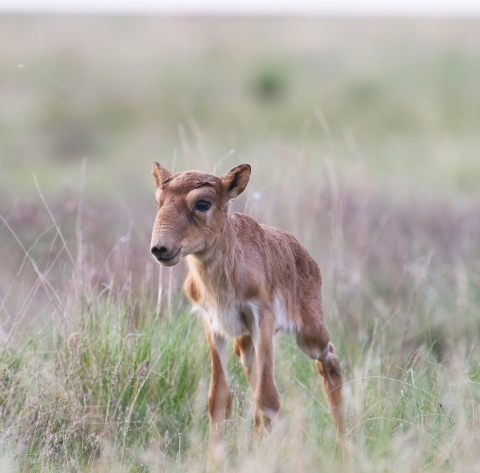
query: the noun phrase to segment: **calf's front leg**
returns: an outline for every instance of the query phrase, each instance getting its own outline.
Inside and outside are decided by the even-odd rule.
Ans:
[[[274,351],[273,338],[275,323],[275,318],[273,312],[269,310],[264,310],[259,313],[258,330],[254,337],[254,341],[256,354],[256,367],[257,377],[255,389],[255,400],[256,404],[255,421],[255,427],[258,433],[262,433],[269,430],[272,423],[277,419],[280,406],[280,401],[279,394],[274,379]]]
[[[217,464],[222,461],[224,454],[224,426],[225,422],[230,416],[231,412],[232,396],[226,380],[226,340],[222,337],[212,332],[208,320],[204,319],[205,331],[210,350],[211,358],[211,380],[208,400],[209,422],[209,433],[208,464],[213,465]]]

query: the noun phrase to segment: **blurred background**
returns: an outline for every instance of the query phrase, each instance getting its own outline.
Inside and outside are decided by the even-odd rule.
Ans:
[[[0,212],[12,228],[0,223],[2,274],[0,278],[0,295],[7,291],[10,270],[17,267],[24,255],[12,234],[12,229],[27,248],[35,239],[53,223],[40,192],[65,230],[72,247],[80,200],[85,203],[82,229],[92,264],[103,265],[108,254],[123,236],[134,246],[136,272],[142,273],[150,262],[148,251],[150,229],[155,213],[150,168],[154,160],[175,171],[195,169],[220,173],[241,162],[252,164],[252,180],[246,195],[235,209],[249,212],[269,223],[294,231],[306,245],[319,238],[311,228],[329,233],[328,225],[306,210],[331,186],[354,192],[379,192],[378,206],[387,198],[406,203],[433,197],[463,203],[478,201],[480,178],[480,22],[478,18],[434,16],[434,8],[431,17],[327,16],[268,15],[264,16],[84,14],[4,14],[0,19]],[[290,214],[275,205],[291,208]]]

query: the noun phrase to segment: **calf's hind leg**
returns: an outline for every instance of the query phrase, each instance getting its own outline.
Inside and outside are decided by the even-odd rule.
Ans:
[[[297,338],[297,343],[300,349],[313,359],[316,360],[316,366],[318,371],[322,377],[324,386],[330,405],[337,433],[341,435],[346,434],[343,405],[342,390],[343,383],[339,361],[334,352],[334,346],[329,342],[324,340],[320,337],[304,336],[298,333]]]
[[[252,390],[255,392],[256,386],[256,356],[254,344],[252,339],[250,335],[243,335],[245,336],[238,337],[234,339],[234,353],[239,357],[245,374],[248,382]]]
[[[328,349],[327,354],[316,360],[316,366],[318,371],[322,376],[324,388],[327,394],[331,408],[337,433],[341,435],[346,434],[343,405],[342,390],[343,382],[341,372],[340,364],[338,359],[334,352],[334,347],[330,342],[327,347]]]

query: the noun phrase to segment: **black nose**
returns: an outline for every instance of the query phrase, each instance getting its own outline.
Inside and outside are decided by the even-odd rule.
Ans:
[[[161,247],[156,247],[156,246],[151,248],[151,253],[157,258],[163,258],[167,256],[170,252],[171,251],[167,248],[163,246]]]

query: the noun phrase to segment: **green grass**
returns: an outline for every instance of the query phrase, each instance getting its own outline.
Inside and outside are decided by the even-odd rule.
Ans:
[[[26,233],[28,216],[21,207],[9,213],[9,231],[4,220],[2,241],[8,242],[5,271],[11,288],[2,297],[3,342],[0,348],[0,455],[8,470],[105,472],[204,471],[205,465],[209,355],[201,324],[181,295],[182,268],[158,271],[148,254],[148,242],[137,238],[143,215],[127,216],[116,206],[86,202],[79,196],[75,216],[64,212],[64,203],[40,204],[36,212],[35,238]],[[260,219],[294,231],[319,261],[323,270],[325,314],[344,374],[350,460],[358,471],[400,472],[421,471],[441,472],[470,471],[478,461],[479,372],[480,358],[478,349],[480,286],[477,237],[480,223],[474,202],[463,206],[434,197],[427,201],[393,198],[368,188],[340,187],[333,181],[320,184],[291,175],[295,188],[303,189],[285,196],[275,185],[258,199],[266,203],[259,209],[247,198],[247,208]],[[282,424],[263,442],[254,441],[251,395],[238,362],[231,352],[229,362],[230,385],[234,394],[233,413],[226,430],[229,471],[343,470],[336,457],[334,425],[315,365],[296,348],[294,338],[276,335],[276,380],[282,399]],[[102,222],[127,222],[130,230],[119,233],[116,226],[101,226],[92,215],[102,215]],[[23,262],[14,258],[20,247],[9,232],[24,240],[28,255]]]
[[[2,451],[6,455],[13,450],[18,457],[18,446],[23,444],[23,452],[18,461],[28,463],[30,471],[46,471],[70,467],[83,469],[101,455],[104,448],[110,448],[116,460],[134,461],[140,451],[161,440],[165,443],[158,453],[178,455],[180,450],[179,436],[191,429],[198,383],[205,370],[206,353],[192,357],[192,349],[199,345],[199,325],[188,312],[179,310],[175,318],[158,320],[153,304],[135,309],[127,294],[119,298],[108,292],[90,301],[81,300],[74,330],[65,335],[65,329],[49,320],[30,327],[15,327],[15,342],[22,345],[20,352],[4,347],[1,357],[3,373],[1,391],[2,415]]]
[[[170,316],[167,306],[159,312],[151,300],[133,299],[129,292],[100,291],[84,286],[84,295],[62,294],[62,302],[71,306],[67,321],[55,316],[38,318],[29,324],[14,325],[9,342],[3,344],[0,352],[1,456],[12,471],[140,471],[203,471],[207,424],[208,354],[200,322],[187,309],[174,305]],[[397,320],[379,321],[388,314],[378,310],[373,328],[367,339],[360,333],[340,324],[341,315],[328,317],[339,356],[344,367],[347,420],[352,460],[359,471],[467,471],[479,460],[475,443],[478,439],[477,419],[480,399],[478,348],[463,345],[464,337],[458,336],[456,346],[442,353],[440,362],[432,340],[409,342],[400,339],[403,323]],[[296,348],[293,338],[280,337],[277,344],[276,378],[282,399],[282,426],[264,443],[256,446],[252,438],[252,400],[237,361],[232,354],[229,364],[231,386],[234,393],[234,413],[226,431],[232,471],[288,471],[295,466],[309,472],[327,468],[340,471],[335,455],[335,436],[331,417],[315,366]],[[412,317],[423,317],[420,306],[412,309]],[[326,308],[334,306],[334,301],[327,297]]]

